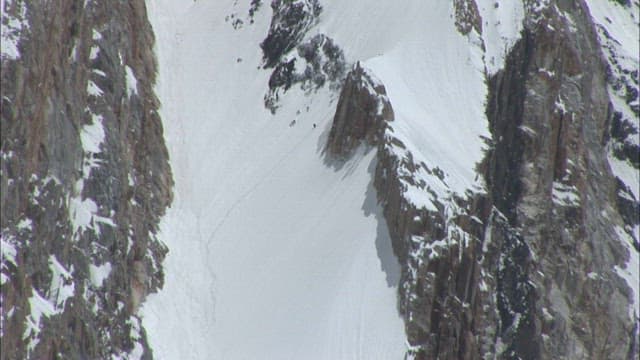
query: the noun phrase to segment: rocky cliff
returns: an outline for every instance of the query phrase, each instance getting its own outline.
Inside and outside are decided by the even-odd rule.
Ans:
[[[503,68],[493,74],[487,66],[488,97],[485,111],[491,133],[484,160],[477,165],[478,176],[483,176],[486,186],[461,193],[438,191],[447,187],[445,174],[437,167],[429,167],[394,134],[393,114],[383,85],[371,80],[373,76],[357,66],[348,75],[339,100],[326,150],[332,158],[343,159],[359,144],[376,148],[378,161],[374,179],[379,201],[383,206],[394,249],[402,267],[397,304],[404,317],[409,344],[409,359],[475,359],[479,358],[530,359],[547,358],[638,359],[638,332],[637,291],[631,288],[637,280],[638,237],[638,196],[620,173],[637,171],[638,95],[637,59],[628,59],[609,45],[616,42],[583,1],[554,3],[529,1],[525,3],[521,37],[509,50]],[[455,1],[457,30],[471,37],[482,34],[482,20],[474,1]],[[627,12],[637,22],[638,2],[608,5]],[[415,199],[416,191],[428,197],[432,206],[421,206]]]
[[[158,290],[163,284],[162,261],[168,249],[156,239],[159,219],[171,201],[172,177],[153,88],[157,69],[153,53],[154,35],[148,21],[144,1],[2,1],[1,110],[1,202],[2,280],[1,315],[2,359],[47,359],[150,358],[152,354],[136,311],[147,294]]]

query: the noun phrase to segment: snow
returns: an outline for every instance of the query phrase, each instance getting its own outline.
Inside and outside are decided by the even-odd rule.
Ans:
[[[83,231],[91,226],[93,222],[91,222],[93,214],[97,213],[97,206],[92,199],[83,199],[79,196],[70,198],[69,209],[74,230],[74,234],[79,231]]]
[[[5,0],[0,3],[1,14],[0,19],[0,59],[5,60],[15,60],[20,58],[20,53],[18,46],[20,35],[27,32],[29,25],[26,19],[26,6],[22,3],[14,3],[10,5],[18,7],[17,16],[12,16],[5,12]]]
[[[98,288],[103,286],[104,282],[109,276],[112,268],[110,263],[104,263],[104,264],[97,266],[93,264],[89,264],[90,276],[90,280],[93,285]]]
[[[605,27],[611,36],[621,45],[620,47],[623,51],[619,56],[626,59],[634,59],[637,64],[637,59],[640,52],[640,45],[638,42],[638,10],[639,6],[637,2],[633,1],[630,9],[621,6],[614,1],[586,0],[590,12],[595,22],[600,25]]]
[[[14,264],[16,264],[16,260],[17,252],[15,245],[11,242],[10,242],[4,237],[0,237],[0,246],[3,264],[6,262],[10,262]]]
[[[561,206],[576,207],[580,207],[580,195],[576,187],[572,185],[567,185],[556,181],[557,182],[553,182],[552,195],[552,199],[555,204]]]
[[[80,135],[83,151],[91,153],[101,153],[100,147],[105,138],[105,134],[102,122],[102,117],[94,115],[92,123],[83,126]]]
[[[132,316],[126,321],[130,328],[130,332],[129,336],[133,341],[133,348],[128,352],[123,352],[111,355],[111,360],[141,360],[144,353],[144,349],[141,343],[140,325],[140,321],[136,316]]]
[[[613,1],[605,2],[606,1],[586,0],[592,18],[599,28],[598,34],[601,43],[607,56],[614,80],[625,80],[637,89],[637,79],[625,79],[622,73],[626,71],[637,71],[640,64],[638,57],[640,50],[638,27],[640,22],[640,3],[632,1],[626,8]],[[640,277],[640,253],[632,245],[634,239],[622,228],[617,226],[616,231],[622,243],[629,251],[630,257],[625,267],[615,267],[616,272],[626,280],[632,290],[633,304],[630,310],[630,316],[637,319],[640,315],[640,291],[639,287]],[[617,159],[610,151],[608,157],[613,174],[629,187],[634,199],[628,199],[637,202],[640,197],[640,172],[628,162]],[[625,94],[610,87],[609,96],[615,110],[621,112],[624,119],[629,119],[636,130],[640,129],[640,120],[633,112],[624,99]],[[625,140],[637,145],[640,140],[636,134],[630,136]],[[638,239],[640,226],[636,225],[628,230]],[[637,104],[638,98],[630,102]],[[624,197],[629,198],[625,193],[620,192]]]
[[[629,252],[629,259],[623,268],[616,266],[615,269],[616,273],[624,279],[631,289],[631,294],[633,302],[629,309],[630,317],[635,319],[640,318],[640,285],[639,281],[640,277],[640,254],[633,246],[631,237],[624,230],[624,229],[618,226],[615,230],[618,236]]]
[[[89,58],[90,60],[94,60],[97,59],[99,51],[100,50],[98,46],[92,46],[90,52]]]
[[[589,0],[587,4],[594,21],[600,27],[599,36],[601,44],[609,46],[605,51],[609,57],[609,61],[615,76],[620,76],[618,67],[632,71],[638,69],[639,64],[638,55],[640,51],[638,25],[640,21],[638,12],[640,5],[636,1],[630,5],[631,9],[625,8],[614,2],[608,2]],[[620,161],[610,154],[609,162],[615,175],[631,188],[635,199],[640,199],[638,184],[640,184],[640,173],[628,163]],[[640,121],[623,99],[623,95],[610,88],[609,95],[616,111],[620,111],[625,119],[631,120],[636,129],[640,129]],[[637,144],[640,140],[637,135],[626,138],[632,143]],[[608,40],[604,34],[603,28],[613,40]],[[613,55],[618,66],[614,66],[612,57]]]
[[[620,160],[612,155],[609,155],[609,164],[614,174],[623,182],[628,185],[636,201],[640,198],[640,179],[640,172],[632,167],[628,162]]]
[[[137,360],[141,359],[143,354],[144,350],[140,342],[141,338],[140,331],[140,321],[137,317],[132,317],[127,321],[130,326],[130,338],[134,341],[134,345],[127,358],[129,360]]]
[[[98,215],[98,206],[93,199],[83,197],[84,181],[90,178],[93,169],[99,167],[101,162],[95,155],[101,152],[101,146],[105,139],[105,133],[103,125],[103,119],[101,115],[91,114],[92,118],[92,123],[84,125],[80,131],[80,140],[84,154],[84,158],[82,166],[82,178],[77,181],[74,187],[74,196],[70,197],[68,206],[70,217],[74,231],[74,235],[87,229],[93,229],[97,234],[101,233],[99,227],[96,227],[96,222],[110,226],[116,226],[112,219]]]
[[[101,89],[91,80],[89,80],[87,84],[87,93],[90,95],[98,97],[102,96],[103,93]]]
[[[379,31],[386,31],[392,34],[396,40],[388,44],[381,42],[370,45],[377,47],[372,58],[365,59],[363,63],[379,78],[386,88],[388,97],[394,109],[395,121],[391,124],[393,135],[405,145],[406,151],[411,153],[416,164],[423,162],[431,169],[437,167],[444,171],[445,177],[443,181],[426,174],[420,175],[441,200],[450,196],[450,191],[461,195],[476,185],[475,165],[482,160],[484,144],[480,136],[490,137],[484,112],[484,103],[487,93],[485,82],[483,56],[480,44],[473,36],[465,37],[457,32],[452,20],[453,12],[452,4],[413,1],[393,9],[384,9],[388,18],[403,21],[392,27],[380,26]],[[356,28],[364,27],[370,19],[355,15],[362,9],[336,1],[341,7],[333,9],[328,3],[325,7],[327,13],[336,14],[352,20],[343,22]],[[345,30],[349,33],[329,33],[339,43],[358,40],[349,38],[362,33]],[[406,197],[427,208],[429,201],[423,197],[416,197],[417,191],[411,191]],[[426,22],[438,32],[426,31],[422,28]],[[391,36],[376,33],[371,36]],[[367,52],[363,51],[362,56],[366,56]]]
[[[53,304],[39,294],[36,289],[32,289],[32,295],[28,300],[30,308],[30,312],[25,321],[25,330],[23,334],[23,338],[27,343],[27,353],[31,354],[39,342],[40,324],[42,317],[49,317],[57,313],[57,312]]]
[[[126,76],[126,85],[128,92],[128,94],[136,94],[137,92],[137,80],[132,70],[129,66],[125,66]]]
[[[256,69],[263,61],[259,45],[268,32],[270,9],[265,4],[255,16],[255,23],[236,30],[223,19],[230,13],[247,14],[249,4],[233,6],[233,1],[181,2],[158,0],[147,4],[157,38],[157,52],[160,68],[157,92],[163,104],[161,111],[176,183],[174,203],[161,223],[159,237],[171,249],[165,261],[166,287],[158,294],[150,295],[141,312],[149,340],[157,359],[297,359],[379,359],[402,358],[406,348],[402,321],[396,310],[396,286],[400,271],[391,251],[386,228],[371,183],[375,152],[361,153],[339,170],[325,164],[322,151],[336,106],[335,95],[325,88],[307,97],[296,87],[281,97],[280,107],[274,117],[263,106],[270,72]],[[386,18],[385,13],[376,10],[375,17]]]
[[[4,273],[5,269],[8,269],[8,263],[17,264],[16,259],[17,251],[16,247],[14,243],[4,236],[0,236],[0,271],[2,272],[0,275],[0,285],[4,285],[10,279],[9,276]]]
[[[523,26],[523,22],[525,13],[523,4],[521,0],[509,0],[505,1],[487,0],[476,1],[480,15],[482,19],[482,36],[484,45],[486,50],[485,57],[486,70],[488,75],[492,75],[504,67],[505,57],[516,42],[520,39]]]
[[[32,230],[33,228],[33,224],[32,220],[28,218],[24,218],[19,221],[17,225],[17,230],[26,229]]]
[[[69,271],[63,266],[62,266],[54,255],[49,255],[49,268],[52,275],[52,278],[49,291],[49,297],[53,304],[54,308],[62,310],[67,299],[73,296],[75,291],[75,286],[72,280],[72,276],[71,271]]]

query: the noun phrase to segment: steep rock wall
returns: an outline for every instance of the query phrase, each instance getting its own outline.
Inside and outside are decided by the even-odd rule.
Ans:
[[[167,249],[156,238],[159,219],[171,201],[172,178],[157,109],[159,104],[153,92],[156,70],[153,48],[154,37],[147,19],[144,1],[115,2],[105,1],[14,1],[2,1],[2,35],[1,180],[0,185],[2,256],[2,359],[105,358],[138,358],[151,356],[136,310],[147,294],[159,290],[163,281],[161,264]]]
[[[509,232],[517,235],[518,242],[503,241],[503,249],[519,248],[520,257],[514,253],[514,261],[501,263],[502,270],[498,274],[498,306],[503,340],[507,346],[504,356],[567,358],[622,358],[637,356],[636,330],[637,314],[629,314],[629,306],[633,299],[630,288],[615,269],[625,267],[631,255],[622,242],[616,229],[624,223],[615,206],[616,183],[609,166],[603,141],[610,122],[609,99],[607,91],[607,70],[586,3],[559,3],[542,8],[532,4],[526,4],[527,15],[522,40],[513,49],[503,71],[491,78],[487,112],[494,141],[487,158],[486,176],[490,198],[496,210],[505,216]],[[518,280],[507,274],[517,274]]]

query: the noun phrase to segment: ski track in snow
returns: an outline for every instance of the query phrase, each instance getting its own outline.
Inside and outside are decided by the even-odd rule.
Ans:
[[[263,178],[261,178],[235,201],[229,208],[226,212],[221,220],[216,226],[211,234],[208,238],[209,243],[214,239],[217,232],[220,228],[226,221],[239,204],[246,200],[256,189],[259,186],[265,181],[269,179],[277,170],[281,169],[281,167],[285,161],[292,153],[287,153],[279,160]],[[293,147],[295,149],[299,147],[301,143],[308,139],[309,135],[311,135],[311,131],[308,131],[306,135]]]

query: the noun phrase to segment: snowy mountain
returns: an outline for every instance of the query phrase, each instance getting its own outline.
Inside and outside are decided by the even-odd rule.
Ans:
[[[640,150],[639,49],[640,2],[619,0],[410,1],[257,0],[131,1],[127,3],[2,0],[2,320],[2,358],[219,359],[637,359],[639,355]]]

